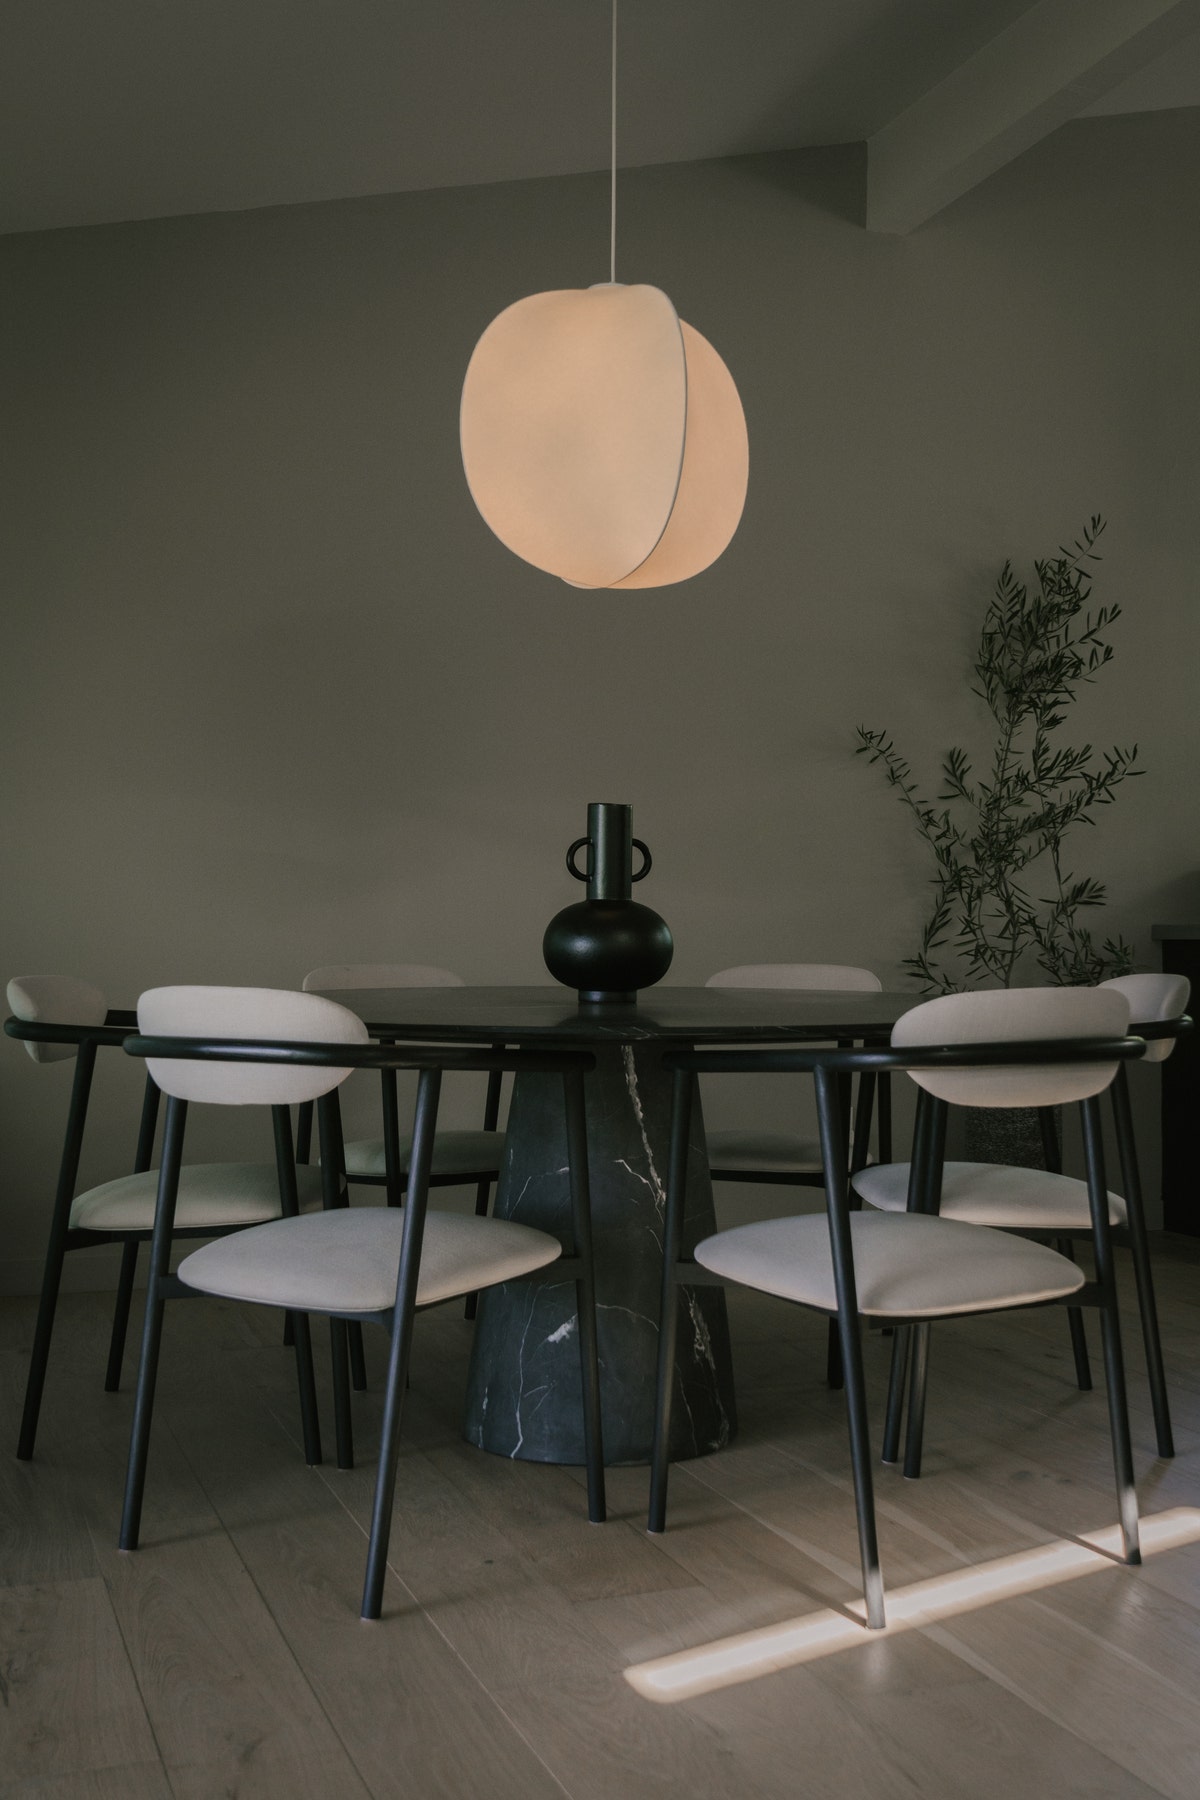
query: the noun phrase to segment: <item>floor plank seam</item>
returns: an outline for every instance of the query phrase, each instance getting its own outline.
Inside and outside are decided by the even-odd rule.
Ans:
[[[129,1668],[130,1676],[137,1694],[165,1781],[172,1794],[177,1793],[138,1671],[129,1641],[123,1626],[108,1577],[104,1574],[96,1543],[96,1534],[91,1519],[87,1518],[84,1522],[96,1561],[96,1571],[103,1584],[106,1600]]]
[[[1121,1769],[1163,1800],[1178,1800],[1159,1785],[1079,1731],[1033,1693],[1024,1689],[995,1665],[965,1644],[945,1625],[931,1624],[921,1628],[921,1633],[981,1675],[1006,1691],[1019,1702],[1043,1717],[1057,1729],[1065,1732],[1093,1755],[1099,1755],[1115,1769]]]
[[[388,1554],[386,1565],[388,1572],[412,1604],[442,1641],[466,1674],[558,1788],[567,1800],[576,1800],[556,1772],[545,1760],[535,1745],[506,1710],[501,1702],[466,1659],[429,1609],[422,1604]],[[322,1467],[315,1471],[323,1486],[349,1520],[365,1546],[369,1539],[369,1534]],[[298,1454],[300,1446],[271,1406],[264,1401],[264,1407]]]

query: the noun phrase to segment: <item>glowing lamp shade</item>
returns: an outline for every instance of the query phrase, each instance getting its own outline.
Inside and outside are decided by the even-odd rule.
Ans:
[[[465,376],[460,417],[463,463],[472,498],[490,529],[516,556],[579,587],[650,587],[683,581],[712,564],[731,540],[743,511],[748,475],[748,441],[741,403],[726,365],[702,336],[680,320],[667,296],[653,286],[609,284],[530,295],[499,314],[478,342]]]

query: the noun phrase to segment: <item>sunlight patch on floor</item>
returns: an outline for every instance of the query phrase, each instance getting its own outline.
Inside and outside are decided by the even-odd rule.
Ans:
[[[662,1703],[684,1700],[847,1649],[874,1643],[917,1627],[1122,1564],[1121,1532],[1117,1525],[1072,1539],[1059,1539],[1042,1546],[889,1591],[886,1596],[887,1625],[881,1630],[867,1631],[863,1601],[852,1602],[846,1611],[825,1609],[776,1625],[729,1637],[629,1667],[624,1676],[642,1697]],[[1200,1540],[1200,1508],[1180,1507],[1140,1520],[1142,1557]]]

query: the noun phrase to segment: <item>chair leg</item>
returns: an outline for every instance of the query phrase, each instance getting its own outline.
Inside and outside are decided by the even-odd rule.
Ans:
[[[119,1543],[120,1549],[131,1551],[138,1547],[153,1405],[165,1304],[163,1286],[168,1270],[188,1103],[173,1097],[168,1101],[154,1225],[150,1249],[145,1312]]]
[[[908,1416],[903,1473],[906,1479],[919,1479],[921,1467],[929,1350],[931,1327],[927,1322],[911,1326],[912,1350],[908,1403]]]
[[[72,1093],[52,1219],[16,1454],[20,1460],[32,1460],[68,1233],[71,1203],[73,1198],[96,1053],[95,1041],[86,1041],[79,1046],[73,1080]]]
[[[1128,1416],[1114,1266],[1108,1212],[1108,1198],[1104,1167],[1099,1102],[1094,1096],[1082,1103],[1085,1157],[1095,1253],[1097,1283],[1101,1292],[1101,1327],[1113,1457],[1125,1559],[1130,1564],[1140,1563],[1138,1508]]]
[[[309,1321],[308,1314],[297,1312],[292,1315],[295,1340],[295,1350],[305,1463],[312,1468],[322,1463],[322,1453]]]
[[[478,1182],[475,1204],[475,1215],[483,1217],[488,1214],[492,1181],[489,1176]],[[478,1295],[475,1291],[465,1296],[464,1307],[464,1317],[470,1321],[475,1319],[477,1313]]]
[[[348,1334],[351,1377],[353,1389],[358,1392],[365,1392],[367,1388],[367,1377],[361,1323],[356,1320],[349,1323]]]
[[[1067,1311],[1070,1336],[1078,1389],[1085,1392],[1090,1391],[1093,1386],[1083,1313],[1080,1307],[1069,1307]],[[1074,1261],[1074,1249],[1070,1238],[1057,1238],[1054,1245],[1059,1252]]]
[[[353,1447],[353,1429],[350,1405],[348,1339],[347,1320],[331,1318],[330,1327],[332,1376],[334,1396],[336,1452],[337,1468],[347,1470],[354,1468]]]
[[[139,1241],[131,1237],[124,1244],[112,1325],[108,1361],[104,1386],[107,1392],[119,1391],[129,1315],[138,1259]]]
[[[576,1297],[581,1370],[589,1519],[593,1524],[605,1522],[606,1507],[601,1405],[595,1307],[595,1291],[583,1073],[575,1071],[563,1074],[574,1249],[580,1260],[582,1273],[576,1284]]]
[[[1140,1180],[1133,1129],[1126,1067],[1122,1063],[1113,1086],[1113,1102],[1124,1193],[1126,1198],[1128,1232],[1136,1283],[1158,1452],[1160,1457],[1173,1457],[1175,1452]]]
[[[675,1370],[679,1301],[675,1272],[681,1252],[689,1134],[694,1077],[682,1069],[674,1074],[668,1178],[663,1234],[663,1251],[654,1429],[647,1531],[658,1534],[664,1532],[668,1481],[671,1410]]]
[[[844,1375],[837,1319],[831,1317],[828,1322],[826,1365],[826,1385],[833,1391],[841,1390],[844,1384]]]
[[[831,1252],[836,1294],[846,1402],[867,1626],[879,1630],[885,1625],[884,1588],[878,1548],[865,1387],[850,1226],[846,1167],[840,1125],[836,1077],[820,1066],[814,1071]]]
[[[379,1454],[361,1612],[364,1620],[377,1620],[381,1615],[398,1455],[401,1414],[408,1373],[430,1168],[440,1086],[440,1070],[424,1069],[419,1076],[408,1187],[395,1301],[393,1310]]]
[[[904,1406],[904,1391],[908,1365],[911,1331],[909,1326],[901,1325],[894,1328],[890,1375],[881,1460],[888,1465],[899,1461],[899,1448]]]
[[[284,1348],[293,1348],[295,1341],[293,1314],[289,1311],[285,1311],[284,1317],[281,1341]]]

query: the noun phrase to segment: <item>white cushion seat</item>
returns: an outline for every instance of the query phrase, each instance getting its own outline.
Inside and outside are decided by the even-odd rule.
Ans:
[[[448,1130],[436,1132],[431,1162],[431,1174],[435,1177],[460,1173],[465,1179],[499,1175],[506,1134],[499,1131],[471,1130]],[[383,1178],[386,1173],[384,1139],[358,1140],[345,1146],[346,1173],[349,1179]],[[406,1174],[410,1168],[412,1137],[402,1132],[399,1136],[399,1166]]]
[[[1049,1231],[1091,1231],[1091,1217],[1086,1182],[1059,1174],[1018,1166],[984,1163],[948,1162],[944,1165],[939,1217],[1008,1230]],[[907,1205],[909,1163],[893,1163],[865,1169],[853,1178],[853,1187],[870,1206],[889,1212],[904,1212]],[[1116,1228],[1128,1223],[1125,1199],[1109,1192],[1109,1222]]]
[[[183,1229],[249,1226],[280,1217],[280,1203],[277,1171],[274,1164],[215,1163],[182,1166],[174,1227]],[[70,1216],[70,1227],[101,1231],[149,1230],[153,1227],[159,1175],[156,1169],[115,1179],[85,1192],[74,1199]],[[320,1169],[302,1166],[296,1169],[298,1202],[303,1211],[323,1205]]]
[[[356,1207],[277,1221],[219,1240],[187,1256],[177,1270],[184,1283],[215,1295],[309,1312],[381,1312],[394,1306],[405,1208]],[[423,1306],[528,1274],[558,1259],[562,1247],[553,1236],[512,1221],[430,1210],[426,1215],[416,1305]]]
[[[935,1318],[1048,1301],[1076,1292],[1084,1283],[1084,1274],[1073,1262],[1047,1246],[1001,1232],[938,1217],[871,1212],[849,1215],[859,1311],[870,1317]],[[816,1214],[756,1222],[718,1233],[697,1245],[695,1260],[705,1268],[751,1287],[834,1314],[837,1304],[826,1215]]]

